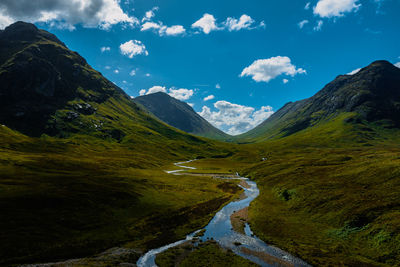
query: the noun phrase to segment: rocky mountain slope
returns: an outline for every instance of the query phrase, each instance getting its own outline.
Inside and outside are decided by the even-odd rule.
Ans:
[[[307,99],[288,103],[260,125],[245,134],[238,136],[238,140],[244,141],[265,140],[272,138],[287,136],[317,125],[326,121],[331,120],[344,113],[353,113],[352,117],[346,119],[346,123],[358,123],[362,122],[373,123],[387,128],[400,127],[400,69],[386,61],[376,61],[353,75],[340,75],[315,95]]]
[[[186,103],[178,100],[162,92],[136,97],[133,101],[140,104],[162,121],[183,131],[200,136],[223,140],[230,139],[229,135],[216,128],[198,114]]]

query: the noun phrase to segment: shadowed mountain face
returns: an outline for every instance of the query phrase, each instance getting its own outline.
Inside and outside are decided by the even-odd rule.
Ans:
[[[85,134],[102,138],[110,138],[120,141],[127,135],[131,135],[134,140],[144,140],[155,133],[159,133],[158,137],[168,139],[172,136],[192,139],[194,138],[178,132],[148,115],[146,111],[135,104],[128,95],[94,69],[77,53],[70,50],[55,36],[29,23],[17,22],[0,32],[0,123],[30,136],[39,136],[43,133],[61,137],[67,137],[73,134]]]
[[[80,114],[90,115],[95,113],[96,108],[88,102],[100,104],[113,97],[130,99],[122,90],[106,79],[101,74],[90,67],[85,60],[78,53],[71,51],[53,35],[37,28],[32,24],[20,22],[11,25],[0,33],[0,122],[12,128],[29,135],[38,135],[42,133],[59,134],[61,130],[72,131],[71,127],[65,130],[62,121],[72,121],[78,118]],[[69,109],[65,114],[56,114],[56,111],[64,108]],[[69,103],[74,99],[75,103]]]
[[[229,139],[227,138],[231,137],[213,126],[198,114],[186,103],[178,100],[165,93],[160,92],[152,94],[138,97],[134,99],[134,102],[138,103],[144,106],[144,107],[158,118],[168,124],[186,132],[201,136],[223,140]]]
[[[354,123],[363,121],[383,126],[387,128],[400,127],[400,69],[386,61],[377,61],[364,68],[354,75],[340,75],[335,80],[328,84],[320,91],[310,98],[295,102],[288,103],[269,118],[261,124],[252,130],[238,137],[240,141],[263,140],[275,137],[287,136],[316,125],[321,122],[332,119],[345,112],[353,112],[355,115],[345,121],[348,123]]]

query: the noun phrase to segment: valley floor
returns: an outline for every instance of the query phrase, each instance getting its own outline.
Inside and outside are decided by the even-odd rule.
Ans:
[[[133,262],[145,251],[180,239],[188,233],[203,227],[221,207],[242,193],[236,184],[207,177],[206,173],[224,174],[237,172],[256,181],[260,190],[260,195],[249,207],[248,220],[255,234],[269,244],[275,245],[317,266],[396,266],[400,261],[400,148],[397,144],[326,147],[306,144],[288,145],[271,142],[265,144],[233,146],[230,153],[220,151],[190,164],[198,169],[186,171],[198,175],[168,175],[163,171],[172,167],[177,158],[173,155],[166,157],[157,163],[117,144],[82,142],[66,139],[43,139],[33,141],[23,136],[15,136],[0,146],[0,207],[2,212],[0,253],[1,265],[17,263],[49,262],[92,255],[123,244]],[[207,247],[204,251],[215,250]]]

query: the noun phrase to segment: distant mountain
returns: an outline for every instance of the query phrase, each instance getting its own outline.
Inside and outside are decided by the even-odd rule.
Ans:
[[[269,118],[254,129],[237,137],[238,142],[245,142],[260,141],[280,137],[288,136],[298,132],[312,127],[333,119],[344,113],[351,113],[352,115],[346,118],[345,123],[358,123],[363,122],[370,123],[387,128],[400,128],[400,69],[386,61],[376,61],[353,75],[340,75],[315,95],[307,99],[288,103]]]
[[[178,100],[161,91],[157,93],[141,96],[135,98],[133,102],[139,103],[158,118],[168,124],[186,132],[200,136],[222,140],[226,140],[230,138],[229,135],[216,128],[194,111],[193,108],[186,103]]]
[[[194,141],[196,139],[166,125],[153,118],[145,110],[134,103],[126,93],[95,70],[77,53],[70,50],[54,35],[38,28],[33,24],[22,22],[17,22],[0,31],[0,123],[29,136],[39,136],[43,134],[61,137],[68,137],[75,134],[88,135],[105,139],[110,138],[121,142],[126,137],[134,142],[140,142],[145,139],[148,144],[158,139],[161,143],[172,137],[179,139]]]

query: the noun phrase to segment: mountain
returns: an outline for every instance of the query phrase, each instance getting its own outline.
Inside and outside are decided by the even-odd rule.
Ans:
[[[200,228],[207,223],[212,214],[233,197],[236,192],[229,192],[223,181],[193,177],[179,177],[167,174],[162,170],[175,168],[172,162],[199,157],[225,155],[232,150],[224,144],[188,134],[164,123],[133,102],[127,94],[95,70],[77,53],[70,50],[55,36],[28,23],[18,22],[0,31],[0,198],[1,221],[0,266],[37,262],[46,262],[92,255],[129,242],[133,249],[129,259],[130,263],[135,263],[140,252],[184,238],[185,234]]]
[[[135,98],[133,102],[139,103],[158,118],[168,124],[186,132],[200,136],[222,140],[226,140],[230,138],[229,135],[216,128],[195,112],[191,106],[184,102],[176,99],[163,92],[159,92],[157,93],[141,96]]]
[[[310,98],[294,102],[289,102],[269,118],[258,126],[250,131],[237,137],[240,142],[245,142],[260,141],[280,137],[288,136],[309,128],[313,127],[334,119],[341,115],[346,114],[350,115],[345,120],[346,123],[354,124],[357,123],[368,123],[388,128],[400,128],[400,69],[386,61],[376,61],[353,75],[341,75],[327,85],[319,92]]]
[[[158,138],[168,140],[174,134],[178,139],[197,140],[162,123],[148,115],[147,111],[135,104],[126,93],[95,70],[77,53],[70,50],[54,35],[38,28],[33,24],[22,22],[17,22],[0,31],[0,123],[29,136],[37,137],[43,134],[60,137],[69,137],[75,135],[88,135],[104,139],[110,138],[120,142],[124,139],[138,141],[147,139],[148,143]]]

